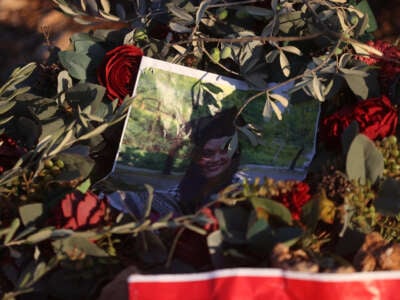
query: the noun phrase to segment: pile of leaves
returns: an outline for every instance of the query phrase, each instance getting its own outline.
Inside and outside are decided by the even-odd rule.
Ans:
[[[120,30],[100,30],[72,35],[70,49],[62,50],[49,46],[50,57],[46,63],[33,63],[17,68],[0,88],[0,291],[5,299],[14,299],[32,292],[42,299],[95,299],[101,292],[102,287],[126,267],[134,265],[142,273],[191,272],[228,267],[273,267],[311,272],[343,272],[399,269],[400,193],[400,149],[398,138],[400,51],[393,43],[372,40],[377,25],[367,1],[345,0],[317,1],[283,0],[225,2],[213,1],[93,1],[53,0],[55,7],[81,23],[91,24],[101,19],[125,23],[126,27]],[[244,80],[261,91],[254,98],[244,99],[240,112],[256,97],[265,96],[265,107],[260,113],[267,120],[280,117],[274,101],[287,102],[274,94],[273,90],[292,81],[291,101],[313,98],[322,104],[316,155],[304,181],[278,181],[267,177],[230,186],[220,192],[217,199],[193,215],[175,217],[171,214],[154,220],[151,214],[153,187],[144,186],[149,196],[143,218],[113,210],[108,204],[105,194],[125,188],[103,179],[110,171],[116,154],[125,116],[133,100],[131,94],[140,60],[143,55]],[[265,90],[268,82],[279,83]]]

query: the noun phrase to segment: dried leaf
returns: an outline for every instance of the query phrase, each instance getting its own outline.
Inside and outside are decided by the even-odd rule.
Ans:
[[[285,47],[281,47],[280,49],[286,52],[289,52],[296,55],[301,56],[302,54],[301,50],[296,47],[292,46],[283,46]]]
[[[358,55],[359,54],[364,55],[368,55],[372,54],[376,56],[381,57],[383,56],[383,53],[377,49],[368,45],[361,43],[357,41],[351,41],[350,43]]]
[[[61,93],[65,91],[73,85],[72,80],[72,79],[69,74],[66,70],[64,70],[60,72],[57,77],[57,93]]]
[[[188,24],[192,24],[194,21],[194,19],[192,15],[190,14],[184,9],[172,3],[168,5],[167,6],[169,11],[174,15],[184,21],[188,23]]]
[[[82,10],[85,11],[86,11],[87,7],[86,9],[86,0],[80,0]]]
[[[276,115],[278,119],[278,120],[282,120],[282,113],[280,109],[275,102],[271,101],[271,106]]]
[[[57,0],[53,0],[63,12],[69,15],[75,16],[79,14],[73,10],[73,9]]]
[[[322,87],[320,82],[317,76],[315,75],[314,74],[312,85],[314,94],[319,101],[323,101],[325,100],[323,96]]]
[[[274,99],[278,101],[282,104],[283,107],[287,107],[289,103],[289,100],[285,97],[279,94],[275,93],[270,93],[269,96]]]
[[[283,51],[280,51],[280,65],[282,69],[283,74],[287,77],[290,75],[290,65],[289,61]]]
[[[106,12],[102,10],[99,10],[99,14],[103,17],[109,20],[114,21],[121,21],[121,19],[120,18],[116,16]]]
[[[174,31],[178,33],[187,33],[191,32],[191,29],[181,24],[175,22],[171,22],[170,21],[169,26],[173,32]]]
[[[228,153],[229,157],[233,157],[234,153],[237,151],[238,147],[238,134],[236,130],[232,137],[228,145]]]
[[[210,1],[208,0],[203,0],[200,4],[198,9],[196,13],[196,25],[198,25],[203,17],[205,12],[207,9],[210,3]]]
[[[100,2],[104,11],[104,12],[109,13],[110,13],[110,2],[107,0],[100,0]]]
[[[262,114],[263,118],[267,121],[271,119],[272,115],[272,111],[271,102],[268,95],[267,94],[267,98],[265,102]]]
[[[265,59],[267,63],[271,63],[276,59],[280,52],[278,51],[280,50],[272,50],[270,51],[266,54]]]

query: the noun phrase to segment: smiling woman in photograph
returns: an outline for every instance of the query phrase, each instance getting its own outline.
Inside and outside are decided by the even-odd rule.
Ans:
[[[192,121],[191,127],[192,131],[191,137],[192,149],[190,156],[191,161],[179,183],[166,190],[155,190],[152,205],[152,211],[155,216],[162,216],[171,212],[175,215],[193,214],[204,205],[215,199],[216,194],[230,184],[241,182],[247,177],[243,172],[239,171],[240,157],[240,145],[233,151],[228,151],[228,147],[233,136],[236,130],[233,123],[237,112],[237,108],[231,108],[222,111],[213,116],[204,117]],[[108,196],[111,206],[121,211],[128,210],[139,218],[143,216],[148,195],[146,191],[141,192],[137,191],[118,191]],[[237,122],[240,127],[244,122],[240,117]]]
[[[191,162],[177,188],[172,192],[176,193],[174,198],[178,201],[183,213],[193,213],[202,206],[213,200],[213,196],[228,185],[241,181],[243,177],[238,171],[240,160],[240,146],[232,152],[228,151],[228,146],[236,130],[233,124],[237,111],[235,107],[220,112],[214,116],[202,118],[196,121],[193,127],[192,138],[193,148],[191,158]]]

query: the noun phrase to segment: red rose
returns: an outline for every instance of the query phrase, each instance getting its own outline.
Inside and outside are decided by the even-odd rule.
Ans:
[[[300,220],[302,208],[311,198],[310,192],[310,188],[308,184],[304,182],[298,182],[296,181],[291,184],[290,190],[285,189],[287,192],[279,192],[278,196],[271,197],[275,200],[278,201],[288,208],[291,213],[293,220]]]
[[[117,98],[120,106],[125,96],[132,94],[136,79],[143,51],[139,48],[132,45],[122,45],[106,53],[103,63],[97,72],[97,77],[100,84],[106,87],[107,91],[107,97],[112,101]]]
[[[353,112],[354,106],[346,106],[331,115],[323,119],[320,124],[319,131],[319,135],[320,141],[324,143],[328,149],[338,149],[340,146],[340,138],[342,133],[353,120],[354,119]]]
[[[381,139],[385,137],[390,135],[395,134],[396,129],[398,121],[398,115],[396,109],[392,105],[391,101],[385,96],[378,98],[373,98],[362,101],[358,103],[354,110],[354,118],[358,123],[360,128],[360,132],[366,135],[373,140],[377,139]]]
[[[24,154],[28,151],[26,149],[18,145],[16,141],[13,139],[4,134],[3,134],[1,135],[0,136],[0,174],[6,170],[11,169],[23,154]]]
[[[104,199],[99,198],[97,195],[91,192],[87,192],[84,194],[78,191],[74,191],[66,195],[60,203],[60,206],[57,208],[55,226],[58,228],[62,228],[76,230],[85,229],[97,226],[101,223],[105,215],[106,209],[106,205]]]

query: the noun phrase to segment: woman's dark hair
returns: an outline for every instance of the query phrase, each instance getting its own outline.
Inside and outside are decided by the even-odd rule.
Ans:
[[[184,214],[189,214],[193,213],[199,208],[204,205],[211,195],[216,193],[225,187],[232,183],[232,177],[237,172],[240,162],[240,151],[239,147],[232,157],[230,167],[214,179],[210,180],[203,175],[200,167],[197,163],[202,154],[204,145],[210,140],[233,135],[236,129],[233,123],[237,112],[237,108],[232,108],[221,111],[214,116],[201,118],[192,122],[192,132],[191,139],[194,147],[192,151],[191,162],[186,171],[186,172],[179,185],[180,199],[181,208]],[[242,125],[244,122],[241,118],[238,125]]]

